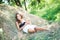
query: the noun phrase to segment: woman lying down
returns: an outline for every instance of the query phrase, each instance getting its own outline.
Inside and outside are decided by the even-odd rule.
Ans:
[[[32,25],[30,20],[26,20],[26,21],[23,19],[23,15],[19,14],[20,13],[16,13],[16,25],[18,29],[18,30],[22,31],[21,30],[26,33],[34,33],[38,31],[42,31],[46,30],[50,31],[49,30],[51,26],[49,27],[39,27],[36,25]]]

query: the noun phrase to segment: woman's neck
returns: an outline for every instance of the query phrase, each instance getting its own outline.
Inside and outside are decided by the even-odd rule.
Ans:
[[[20,21],[21,23],[23,19],[20,19]]]

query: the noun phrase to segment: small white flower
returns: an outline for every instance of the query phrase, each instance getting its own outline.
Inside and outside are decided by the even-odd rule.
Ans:
[[[0,32],[3,32],[3,30],[4,29],[0,28]]]

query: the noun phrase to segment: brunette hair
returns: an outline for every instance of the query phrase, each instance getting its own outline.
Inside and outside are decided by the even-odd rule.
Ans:
[[[21,21],[17,19],[17,15],[19,14],[21,17],[21,19],[23,19],[23,15],[18,13],[16,13],[16,16],[15,17],[17,22],[20,23]]]

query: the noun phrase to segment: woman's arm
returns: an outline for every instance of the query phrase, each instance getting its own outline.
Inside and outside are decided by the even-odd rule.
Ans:
[[[19,26],[18,22],[16,22],[16,26],[18,30],[22,30],[22,28],[19,28]]]
[[[31,21],[27,19],[26,22],[26,24],[31,24]]]

